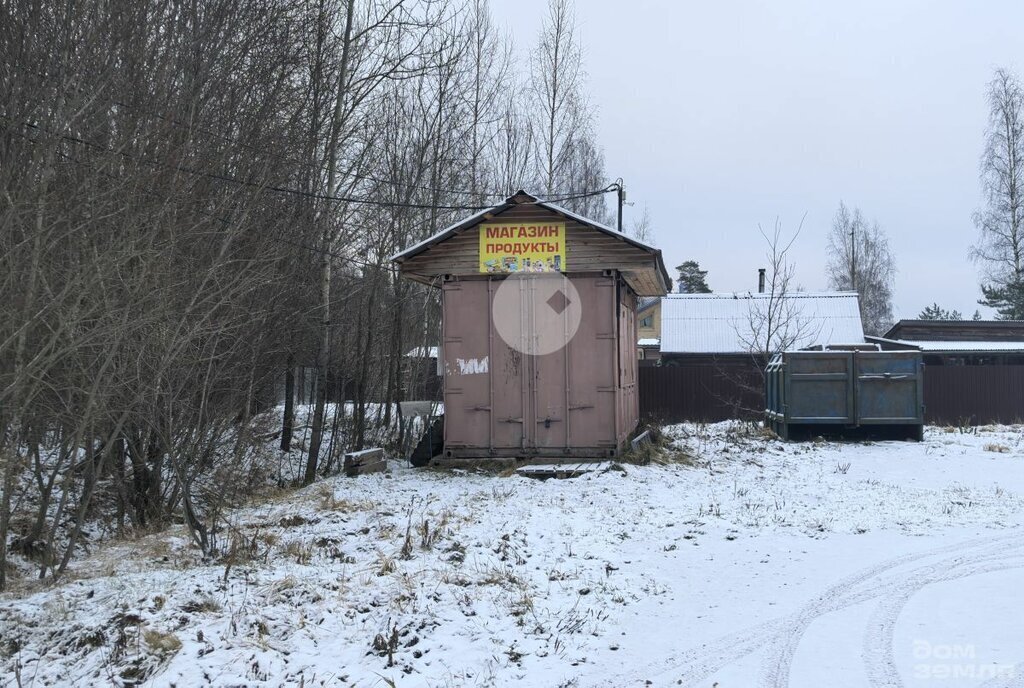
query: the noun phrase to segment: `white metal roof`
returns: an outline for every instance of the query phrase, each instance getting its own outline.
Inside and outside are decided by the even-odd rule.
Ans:
[[[639,338],[637,342],[638,346],[658,346],[661,341],[657,338]]]
[[[661,297],[643,296],[639,297],[637,305],[637,312],[641,311],[658,302]]]
[[[670,294],[662,299],[661,320],[661,353],[744,353],[765,348],[763,341],[769,329],[774,330],[770,350],[776,350],[784,346],[793,350],[816,344],[863,342],[864,336],[856,292],[826,292],[822,293],[794,292],[784,296],[744,292],[740,293]],[[772,323],[768,324],[770,310]]]
[[[949,341],[927,340],[883,340],[903,345],[915,347],[926,352],[991,352],[1014,351],[1024,351],[1024,342],[990,341]]]

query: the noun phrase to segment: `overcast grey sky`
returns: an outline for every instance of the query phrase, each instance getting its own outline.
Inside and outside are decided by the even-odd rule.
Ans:
[[[1024,62],[1024,2],[933,2],[901,0],[837,3],[803,1],[753,2],[577,0],[576,7],[592,103],[598,107],[598,124],[609,176],[624,178],[635,217],[646,204],[654,219],[655,239],[671,268],[688,258],[700,261],[714,290],[730,291],[756,288],[756,269],[764,264],[764,244],[756,227],[779,221],[791,232],[807,214],[794,252],[799,283],[808,290],[825,289],[826,234],[840,200],[859,208],[888,232],[898,267],[894,305],[895,317],[913,317],[932,301],[972,314],[979,296],[978,271],[966,255],[977,234],[970,216],[980,203],[978,165],[986,119],[984,91],[996,65],[1017,70]],[[492,0],[492,12],[524,53],[535,43],[547,0]]]

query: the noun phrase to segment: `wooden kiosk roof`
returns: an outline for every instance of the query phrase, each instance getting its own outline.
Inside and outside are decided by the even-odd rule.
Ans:
[[[445,275],[479,275],[479,237],[469,230],[499,217],[504,221],[560,221],[566,224],[566,260],[570,273],[597,272],[608,269],[619,270],[633,290],[640,296],[663,296],[670,290],[672,282],[664,264],[660,250],[595,221],[585,218],[555,204],[543,201],[524,191],[519,191],[500,204],[468,217],[395,255],[390,259],[399,264],[400,273],[409,278],[427,284],[434,284],[437,277]]]

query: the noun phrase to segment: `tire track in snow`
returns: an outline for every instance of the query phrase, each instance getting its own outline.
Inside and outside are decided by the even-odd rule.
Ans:
[[[908,565],[954,552],[963,553],[965,548],[980,551],[989,548],[1001,548],[1007,543],[1019,542],[1022,536],[1016,530],[1012,533],[963,541],[890,559],[857,572],[830,586],[797,612],[726,635],[647,665],[647,675],[639,678],[636,671],[617,674],[589,684],[595,688],[618,688],[644,679],[653,680],[671,673],[672,682],[687,686],[693,686],[727,666],[767,646],[771,652],[763,667],[761,684],[770,688],[788,688],[792,660],[805,632],[812,622],[823,615],[884,595],[895,584],[886,575]]]
[[[960,555],[965,549],[983,551],[992,548],[1002,548],[1008,543],[1014,543],[1020,540],[1020,533],[1012,533],[964,541],[913,554],[905,555],[887,561],[852,575],[830,587],[797,613],[795,621],[781,632],[781,636],[773,639],[780,650],[773,656],[769,656],[765,664],[761,684],[773,688],[788,688],[793,659],[808,627],[821,616],[883,595],[898,583],[887,578],[879,580],[884,574],[896,571],[904,566],[954,552]],[[873,586],[857,591],[858,587],[872,582]]]
[[[1024,688],[1024,661],[1014,664],[1008,676],[997,676],[990,679],[981,684],[977,688]]]
[[[1007,546],[1002,546],[988,554],[984,553],[994,547],[987,547],[920,568],[885,594],[876,607],[866,628],[863,651],[863,659],[872,688],[900,688],[904,685],[897,667],[894,644],[895,626],[902,611],[916,593],[933,584],[962,579],[994,572],[1024,568],[1024,550],[1018,542]]]

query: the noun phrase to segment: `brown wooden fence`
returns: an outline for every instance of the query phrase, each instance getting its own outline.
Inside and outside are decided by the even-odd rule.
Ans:
[[[715,422],[735,418],[760,418],[764,404],[760,372],[752,367],[725,368],[707,365],[672,367],[664,366],[639,368],[640,415],[646,422],[671,423],[687,421]],[[927,424],[954,425],[1024,422],[1024,366],[926,366],[924,380],[925,416]]]
[[[1007,365],[989,366],[926,366],[924,383],[925,415],[927,423],[946,425],[1004,423],[1024,422],[1024,366]]]

